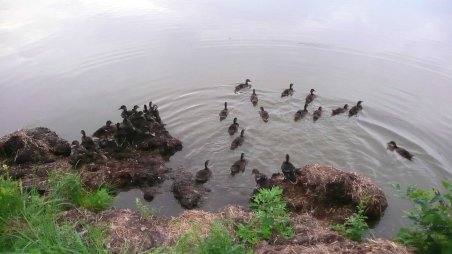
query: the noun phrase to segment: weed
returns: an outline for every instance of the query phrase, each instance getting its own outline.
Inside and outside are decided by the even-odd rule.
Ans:
[[[275,234],[281,235],[285,238],[289,238],[293,236],[294,232],[293,228],[290,223],[289,217],[285,209],[286,205],[286,202],[282,200],[282,189],[278,187],[275,187],[271,189],[260,189],[258,193],[254,196],[250,205],[253,209],[250,220],[247,224],[241,224],[237,225],[237,236],[242,239],[243,242],[251,244],[257,243],[260,239],[270,239]]]
[[[150,217],[154,215],[154,211],[150,208],[146,206],[141,202],[139,198],[136,198],[135,201],[136,207],[139,212],[145,217]]]
[[[369,199],[368,197],[362,197],[357,207],[357,211],[347,218],[343,224],[335,224],[331,226],[332,229],[338,232],[343,236],[348,239],[355,241],[360,241],[365,233],[369,228],[366,222],[367,216],[364,215],[366,205]]]
[[[417,253],[451,253],[452,247],[452,195],[452,182],[444,180],[443,185],[447,192],[445,195],[436,190],[429,191],[412,186],[407,188],[406,197],[414,203],[413,211],[405,212],[405,217],[412,221],[413,225],[409,228],[401,228],[395,240],[405,245],[415,247]],[[396,185],[396,189],[400,190],[400,186]]]

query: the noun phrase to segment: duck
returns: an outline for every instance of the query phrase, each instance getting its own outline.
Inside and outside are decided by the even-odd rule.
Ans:
[[[294,117],[294,121],[297,121],[303,118],[307,115],[308,111],[307,108],[308,104],[305,104],[303,110],[299,110],[295,113]]]
[[[315,99],[316,95],[314,94],[315,90],[313,89],[311,89],[310,92],[310,94],[306,96],[306,104],[309,104],[310,103]]]
[[[387,145],[389,150],[393,151],[395,150],[398,154],[407,159],[411,161],[413,157],[413,155],[405,149],[397,146],[396,142],[395,141],[391,141],[387,143]]]
[[[224,109],[220,111],[219,115],[220,117],[220,121],[224,120],[227,117],[229,112],[227,106],[227,102],[225,102],[224,105]]]
[[[313,121],[315,122],[321,117],[322,113],[322,107],[319,107],[315,112],[314,110],[313,117]]]
[[[235,87],[235,91],[234,92],[236,93],[241,90],[245,88],[251,88],[251,85],[248,83],[252,81],[250,79],[246,79],[245,83],[242,83],[238,85]]]
[[[237,120],[236,116],[233,120],[233,123],[229,126],[228,131],[228,132],[231,136],[235,134],[238,130],[239,124],[238,125]]]
[[[128,135],[129,135],[126,129],[120,126],[122,125],[118,122],[117,124],[116,122],[116,131],[114,135],[114,139],[118,147],[122,148],[124,145],[125,143],[126,145]]]
[[[252,173],[254,176],[256,184],[258,188],[269,188],[270,186],[270,182],[268,178],[265,174],[261,173],[260,172],[258,169],[254,169],[253,168]]]
[[[356,105],[352,107],[349,111],[349,117],[356,115],[357,117],[358,112],[362,110],[363,108],[361,104],[362,104],[362,101],[358,101]]]
[[[123,105],[117,110],[122,110],[121,115],[122,118],[125,118],[129,116],[129,111],[128,111],[126,106],[124,105]]]
[[[342,107],[339,107],[333,110],[332,109],[332,114],[331,114],[332,116],[340,114],[346,112],[348,108],[348,104],[346,104]]]
[[[112,125],[112,121],[108,120],[105,125],[101,127],[92,134],[93,137],[99,138],[101,139],[110,137],[114,134],[116,130],[116,126],[114,125]]]
[[[86,137],[86,132],[83,130],[81,130],[82,137],[81,138],[81,145],[84,147],[88,150],[94,150],[96,149],[96,145],[91,137],[87,136]]]
[[[291,183],[293,184],[297,184],[298,183],[298,179],[295,173],[296,168],[294,166],[289,160],[289,154],[286,154],[286,160],[282,163],[281,168],[282,171],[285,178],[286,179]]]
[[[292,87],[293,87],[293,85],[291,82],[290,87],[291,88],[286,89],[281,93],[281,97],[286,97],[290,95],[291,96],[293,95],[294,91]]]
[[[261,117],[264,122],[268,122],[269,116],[268,112],[263,109],[265,108],[261,107],[260,106],[261,111],[259,113]]]
[[[258,102],[258,97],[256,93],[255,94],[255,89],[253,89],[253,92],[251,96],[250,97],[250,101],[252,102],[253,106],[256,106]]]
[[[230,150],[233,150],[237,148],[237,147],[242,145],[244,141],[245,137],[244,136],[245,129],[242,129],[240,136],[235,138],[232,142],[230,148]]]
[[[206,160],[204,166],[205,164],[205,168],[198,171],[195,176],[195,181],[199,183],[203,183],[207,182],[210,178],[212,174],[212,172],[208,167],[209,160]]]
[[[238,173],[240,172],[244,172],[247,164],[248,163],[246,159],[244,159],[244,153],[241,153],[241,155],[240,159],[235,162],[231,167],[230,169],[231,171],[231,175],[233,176]]]

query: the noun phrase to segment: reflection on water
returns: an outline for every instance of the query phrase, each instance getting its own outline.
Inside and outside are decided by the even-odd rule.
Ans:
[[[12,1],[0,3],[0,135],[18,128],[45,125],[69,140],[79,138],[79,129],[94,130],[108,119],[119,121],[119,115],[116,110],[119,105],[143,104],[151,100],[160,105],[161,115],[171,133],[184,142],[184,150],[172,157],[168,165],[175,169],[181,165],[194,171],[203,167],[204,160],[210,160],[215,177],[206,185],[212,190],[201,208],[214,210],[228,203],[246,204],[253,182],[250,169],[257,168],[268,174],[278,171],[286,153],[290,153],[294,164],[301,165],[317,162],[355,170],[375,180],[386,192],[391,205],[375,230],[378,236],[390,236],[404,223],[400,218],[401,210],[410,207],[394,195],[389,183],[416,184],[426,187],[438,186],[442,179],[451,177],[452,153],[452,109],[449,102],[452,95],[452,38],[451,19],[452,4],[446,1],[343,1],[325,4],[314,1],[145,1],[60,1]],[[310,113],[320,105],[326,110],[322,118],[314,124],[309,117],[297,123],[293,122],[293,114],[303,106],[305,97],[311,87],[316,89],[318,97],[309,108]],[[259,102],[270,114],[270,122],[264,125],[249,100],[250,90],[234,95],[233,86],[249,77],[259,96]],[[169,183],[165,183],[162,192],[150,205],[162,214],[174,215],[182,211],[171,196]],[[234,116],[247,131],[245,144],[239,150],[229,151],[231,139],[226,131]],[[343,116],[329,117],[331,110],[346,103],[353,104],[363,99],[364,110],[356,119]],[[385,143],[392,139],[415,154],[414,162],[410,162],[385,149]],[[233,178],[228,175],[229,167],[239,156],[244,151],[250,163],[246,172]],[[117,207],[134,207],[134,199],[142,195],[137,189],[119,194],[116,203]],[[219,123],[218,114],[225,100],[229,102],[231,113],[225,121]],[[280,92],[294,82],[295,95],[291,98],[280,99]]]

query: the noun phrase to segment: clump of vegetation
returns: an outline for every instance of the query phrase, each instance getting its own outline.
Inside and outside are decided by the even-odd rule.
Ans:
[[[244,242],[250,244],[254,244],[263,239],[270,239],[274,234],[283,236],[285,238],[289,238],[293,236],[294,230],[290,223],[289,216],[285,209],[286,207],[286,203],[282,198],[282,189],[278,187],[274,187],[270,189],[260,189],[258,193],[254,196],[250,205],[253,210],[250,220],[247,224],[239,224],[237,230],[237,236]]]
[[[412,186],[407,188],[406,197],[414,203],[413,211],[405,212],[405,217],[412,221],[413,225],[408,228],[401,228],[395,240],[405,245],[414,247],[417,253],[450,253],[452,249],[452,187],[451,181],[443,181],[443,186],[447,192],[445,195],[436,190],[429,191]],[[400,191],[400,185],[394,186]]]
[[[330,227],[339,233],[346,238],[354,241],[358,241],[362,240],[363,236],[369,229],[367,222],[366,224],[367,216],[364,215],[365,211],[366,205],[369,199],[368,197],[363,197],[357,207],[357,211],[347,218],[343,224],[335,224]]]
[[[83,225],[83,234],[78,232],[73,224],[66,222],[59,221],[61,212],[68,206],[83,206],[95,210],[108,206],[112,198],[105,189],[92,192],[87,192],[82,189],[80,178],[72,174],[59,176],[52,176],[51,185],[51,194],[44,196],[40,195],[36,189],[24,190],[21,182],[0,177],[0,249],[5,252],[38,253],[106,253],[103,244],[105,237],[103,228],[97,226]]]
[[[154,215],[154,211],[146,206],[141,202],[139,198],[136,198],[135,200],[135,204],[138,211],[145,217],[150,217]]]

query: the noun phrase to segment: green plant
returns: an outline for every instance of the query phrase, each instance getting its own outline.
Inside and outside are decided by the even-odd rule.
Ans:
[[[10,217],[15,215],[22,209],[23,203],[22,196],[23,196],[21,192],[23,188],[20,188],[20,183],[9,179],[5,179],[0,176],[0,226]]]
[[[135,201],[136,207],[139,212],[144,216],[146,217],[150,217],[154,215],[154,211],[150,208],[146,206],[141,202],[139,198],[136,198]]]
[[[406,197],[414,203],[413,211],[405,212],[405,217],[412,221],[413,225],[408,228],[401,228],[395,240],[405,245],[415,247],[417,253],[451,253],[452,247],[452,209],[451,205],[452,201],[452,183],[449,181],[443,181],[443,186],[447,192],[445,195],[436,190],[429,191],[412,186],[407,188]],[[396,185],[396,189],[400,190],[400,186]]]
[[[250,205],[253,210],[250,220],[247,224],[237,224],[237,236],[242,239],[243,242],[251,244],[257,243],[260,239],[270,239],[275,234],[281,235],[285,238],[289,238],[293,236],[294,232],[293,227],[291,226],[288,214],[285,209],[286,205],[286,202],[282,200],[282,189],[278,187],[274,187],[270,189],[260,189],[258,193],[254,196]]]
[[[212,223],[210,233],[208,237],[204,239],[204,240],[195,253],[204,254],[232,254],[253,253],[248,250],[242,245],[234,243],[234,241],[230,235],[226,227],[218,222]]]
[[[369,199],[368,197],[362,197],[357,207],[357,211],[347,218],[343,224],[335,224],[331,226],[332,229],[338,232],[343,236],[348,239],[355,241],[360,241],[365,233],[369,228],[366,222],[367,217],[364,215],[365,211],[366,205]]]

